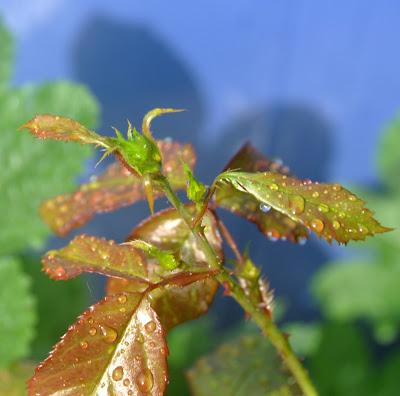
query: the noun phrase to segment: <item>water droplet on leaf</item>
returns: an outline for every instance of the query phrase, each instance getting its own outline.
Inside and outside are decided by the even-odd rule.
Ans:
[[[89,330],[89,334],[92,336],[94,336],[97,332],[96,328],[90,328]]]
[[[124,371],[122,366],[119,366],[115,368],[112,373],[112,378],[116,381],[120,381],[122,378],[124,374]]]
[[[151,333],[155,331],[156,327],[156,323],[154,321],[150,321],[144,325],[145,329],[148,333]]]
[[[122,295],[118,297],[118,302],[122,304],[126,303],[127,299],[127,296],[126,295]]]
[[[318,205],[318,210],[323,213],[325,213],[329,212],[329,206],[325,204],[322,203]]]
[[[300,214],[303,212],[304,212],[305,205],[305,201],[303,197],[299,195],[296,195],[290,198],[290,207],[294,215],[295,214]]]
[[[136,383],[138,387],[141,392],[150,392],[153,387],[153,383],[154,381],[153,376],[150,370],[146,368],[147,369],[145,369],[139,373],[136,379]]]
[[[88,343],[85,341],[81,341],[80,343],[80,347],[85,350],[86,349],[88,348]]]
[[[318,191],[314,191],[312,194],[312,197],[317,198],[319,197],[319,192]]]
[[[126,386],[128,386],[130,384],[130,380],[127,378],[126,377],[123,381],[123,385]]]
[[[332,224],[333,228],[336,230],[337,230],[341,227],[340,223],[336,220],[334,220]]]
[[[277,184],[273,183],[268,187],[273,191],[277,191],[279,187],[278,186]]]
[[[261,211],[265,213],[268,213],[271,209],[271,207],[269,205],[262,203],[261,202],[260,206],[259,206]]]
[[[319,219],[313,219],[310,224],[312,229],[317,232],[320,233],[323,231],[324,227],[324,223]]]
[[[100,325],[100,328],[104,341],[108,343],[113,343],[117,338],[118,334],[116,330],[110,327]]]

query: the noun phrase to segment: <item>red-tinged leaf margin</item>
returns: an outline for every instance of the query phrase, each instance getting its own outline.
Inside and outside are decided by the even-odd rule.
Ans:
[[[28,382],[28,395],[34,396],[58,394],[87,396],[92,395],[130,394],[141,396],[147,395],[158,396],[163,395],[168,381],[166,360],[168,352],[164,331],[155,312],[152,308],[146,295],[135,293],[126,293],[107,297],[84,312],[70,328],[45,361],[37,367],[35,374]]]
[[[74,193],[61,195],[43,202],[40,208],[40,214],[44,220],[57,235],[64,236],[74,229],[83,225],[92,219],[95,214],[110,212],[145,199],[145,193],[141,178],[132,172],[118,160],[109,166],[101,176],[92,178],[90,182],[82,185]],[[186,176],[183,168],[182,161],[193,168],[196,161],[196,155],[192,145],[166,140],[161,140],[157,142],[163,158],[162,169],[174,190],[186,189]],[[154,198],[162,197],[161,191],[154,189]]]
[[[67,117],[51,115],[49,114],[42,114],[36,116],[32,119],[20,127],[20,129],[28,129],[32,136],[41,139],[51,139],[65,141],[73,141],[85,144],[94,144],[106,147],[106,139],[98,135],[84,126],[79,122]]]
[[[309,235],[308,230],[302,225],[297,223],[287,216],[274,209],[270,209],[267,213],[263,212],[258,201],[250,195],[237,190],[228,184],[219,185],[215,193],[214,200],[215,205],[229,211],[254,223],[263,234],[272,240],[282,239],[297,243],[304,243]],[[223,171],[234,170],[239,170],[247,172],[254,172],[269,171],[289,175],[289,168],[278,161],[273,161],[269,159],[247,142],[238,151],[231,159],[225,167]]]
[[[218,181],[223,184],[227,183],[242,192],[251,195],[260,202],[273,208],[287,216],[294,221],[304,225],[319,236],[324,238],[329,242],[335,240],[340,243],[345,244],[351,240],[363,240],[368,236],[389,231],[392,229],[383,226],[373,218],[373,212],[366,208],[364,201],[343,187],[337,184],[314,183],[309,180],[301,180],[276,173],[268,172],[253,173],[228,171],[218,175]]]

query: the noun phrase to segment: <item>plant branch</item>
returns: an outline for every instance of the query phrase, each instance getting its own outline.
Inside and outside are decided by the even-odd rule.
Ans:
[[[168,181],[164,176],[160,175],[156,180],[164,192],[167,198],[179,213],[193,233],[199,243],[201,248],[206,255],[208,264],[211,269],[218,269],[219,271],[215,278],[217,279],[220,284],[227,288],[230,294],[241,306],[257,324],[265,336],[270,340],[293,375],[303,392],[307,396],[317,396],[318,394],[314,386],[311,381],[307,372],[292,350],[286,337],[278,328],[269,316],[249,299],[246,295],[244,291],[239,285],[222,266],[218,257],[201,230],[200,224],[193,223],[192,218],[190,214],[170,186]],[[207,207],[207,202],[203,207],[203,216]],[[202,217],[197,216],[198,222]],[[208,195],[208,200],[212,194]],[[196,224],[195,228],[192,224]]]

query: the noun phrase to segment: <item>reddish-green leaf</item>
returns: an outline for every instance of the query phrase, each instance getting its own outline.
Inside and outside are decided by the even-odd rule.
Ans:
[[[163,329],[147,297],[136,293],[126,293],[107,297],[86,311],[70,328],[48,357],[36,370],[35,374],[28,384],[29,396],[47,395],[119,395],[158,396],[163,395],[167,381],[166,357],[168,352]]]
[[[84,144],[96,144],[105,146],[105,138],[103,138],[76,121],[66,117],[44,114],[42,115],[38,115],[29,121],[21,127],[29,130],[32,135],[40,139],[50,139],[66,141],[75,141]]]
[[[170,281],[163,287],[158,288],[152,292],[152,304],[159,316],[164,327],[169,329],[180,323],[197,318],[206,312],[215,295],[218,285],[212,275],[206,271],[207,277],[190,284],[195,278],[192,276],[201,276],[201,273],[192,275],[183,273],[178,285],[179,274],[174,275],[174,282]],[[151,217],[140,225],[133,231],[128,239],[140,239],[151,243],[161,249],[175,252],[179,259],[191,263],[195,268],[207,270],[208,268],[205,258],[194,240],[189,229],[175,209],[167,209]],[[222,240],[216,228],[214,215],[209,210],[204,216],[202,225],[205,226],[205,235],[221,259],[223,259]],[[142,290],[146,286],[139,282],[122,279],[108,279],[107,293],[112,294],[124,291],[135,291]],[[194,205],[188,205],[187,208],[194,212]]]
[[[366,236],[391,230],[382,226],[373,217],[373,213],[364,206],[365,202],[338,184],[319,184],[307,180],[303,181],[277,173],[268,172],[260,173],[252,173],[228,171],[219,175],[218,180],[223,184],[227,183],[236,189],[253,197],[261,204],[271,207],[285,215],[294,221],[305,226],[330,242],[334,239],[341,243],[346,243],[351,240],[364,240]]]
[[[150,268],[147,264],[142,252],[134,247],[127,245],[120,245],[111,240],[84,235],[79,235],[72,240],[67,246],[61,249],[49,251],[42,260],[44,270],[50,278],[57,280],[66,280],[77,276],[83,272],[95,272],[110,276],[129,278],[138,278],[145,281],[160,279],[156,273],[157,267],[153,266]]]
[[[208,268],[206,259],[189,228],[179,214],[175,209],[166,209],[150,217],[133,230],[127,240],[141,239],[156,246],[160,249],[175,252],[180,260],[193,266]],[[205,236],[221,259],[223,259],[222,240],[217,228],[215,217],[211,211],[207,211],[203,218],[202,226],[204,227]],[[186,205],[186,207],[193,215],[196,209],[194,205]]]
[[[127,168],[117,161],[108,167],[104,173],[90,182],[81,186],[75,193],[62,195],[44,202],[40,209],[41,214],[45,221],[55,233],[62,236],[89,221],[96,213],[109,212],[145,199],[142,182],[140,177],[131,173]],[[157,142],[163,157],[163,171],[175,190],[186,188],[186,178],[181,160],[193,167],[196,159],[194,151],[191,145],[183,145],[165,140]],[[158,197],[162,194],[156,190],[154,195]]]
[[[308,231],[304,226],[292,220],[291,218],[268,206],[262,205],[252,196],[236,189],[229,184],[218,185],[215,195],[215,203],[219,206],[232,212],[256,224],[261,232],[269,238],[273,240],[280,239],[287,239],[293,242],[300,242],[305,241],[308,236]],[[243,146],[239,150],[226,166],[224,170],[239,170],[250,172],[270,171],[288,175],[289,169],[278,162],[271,161],[248,143]]]

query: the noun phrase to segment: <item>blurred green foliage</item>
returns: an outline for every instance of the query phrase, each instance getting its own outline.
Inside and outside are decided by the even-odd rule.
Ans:
[[[0,253],[0,365],[0,395],[14,395],[25,394],[24,376],[25,370],[15,365],[17,360],[31,358],[42,359],[86,304],[87,294],[84,278],[57,285],[42,274],[40,261],[31,250],[42,248],[50,232],[39,217],[38,208],[42,200],[73,189],[76,184],[77,175],[82,171],[83,161],[91,155],[91,149],[49,141],[41,142],[18,131],[19,127],[38,113],[51,113],[71,117],[90,127],[94,127],[98,119],[99,111],[97,102],[84,86],[67,82],[51,83],[13,87],[10,80],[12,74],[14,49],[11,36],[0,20],[0,209],[1,214]]]

